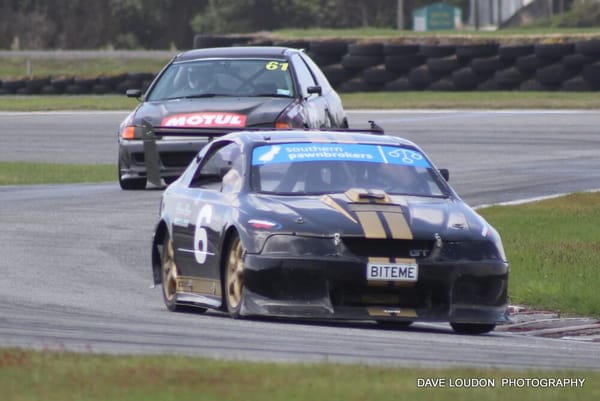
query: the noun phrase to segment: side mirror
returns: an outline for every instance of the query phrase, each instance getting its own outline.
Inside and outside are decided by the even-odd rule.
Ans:
[[[142,94],[142,91],[139,89],[128,89],[126,92],[126,96],[129,97],[136,98],[140,98]]]
[[[439,169],[439,171],[440,173],[447,182],[449,181],[450,174],[448,169],[442,168],[443,169]]]
[[[315,94],[322,95],[322,87],[320,86],[312,86],[307,88],[307,93],[310,94]]]

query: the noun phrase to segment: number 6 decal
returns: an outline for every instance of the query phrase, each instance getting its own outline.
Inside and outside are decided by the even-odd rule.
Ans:
[[[206,260],[208,253],[208,243],[207,232],[204,225],[210,224],[212,216],[212,209],[211,205],[204,205],[200,211],[197,217],[195,228],[194,239],[194,254],[196,261],[200,264],[204,264]]]

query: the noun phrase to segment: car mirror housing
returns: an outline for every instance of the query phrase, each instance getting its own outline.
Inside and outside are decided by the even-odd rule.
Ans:
[[[126,96],[129,97],[136,98],[140,98],[142,94],[142,91],[139,89],[128,89],[126,92]]]
[[[322,87],[320,86],[312,86],[307,88],[307,93],[310,94],[315,94],[322,95]]]
[[[448,182],[449,180],[450,174],[448,169],[444,168],[440,169],[439,170],[439,171],[443,178]]]

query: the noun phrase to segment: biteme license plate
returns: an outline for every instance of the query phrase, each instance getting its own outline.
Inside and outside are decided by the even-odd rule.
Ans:
[[[405,281],[412,282],[417,281],[418,275],[418,265],[414,263],[367,263],[367,280],[399,281]]]

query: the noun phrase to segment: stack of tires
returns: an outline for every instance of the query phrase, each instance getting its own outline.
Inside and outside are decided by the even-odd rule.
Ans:
[[[343,40],[325,40],[323,41],[314,41],[310,42],[307,53],[320,67],[333,87],[337,88],[343,83],[349,80],[353,77],[353,71],[346,70],[342,63],[343,56],[347,54],[350,42]]]
[[[145,90],[150,84],[154,77],[154,73],[125,73],[116,75],[92,77],[63,77],[65,76],[28,78],[0,82],[0,95],[8,95],[12,94],[23,95],[58,95],[65,94],[69,95],[92,94],[124,94],[126,90],[135,88]]]

